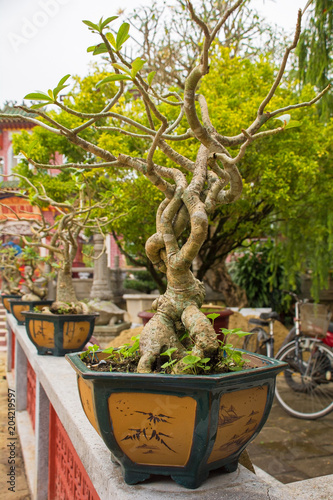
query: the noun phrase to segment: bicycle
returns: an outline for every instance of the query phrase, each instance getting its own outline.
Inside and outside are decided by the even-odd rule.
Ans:
[[[295,294],[291,294],[296,298],[294,326],[287,336],[282,346],[278,352],[275,358],[287,363],[286,368],[277,376],[275,392],[278,403],[293,417],[313,420],[324,416],[333,411],[333,354],[332,350],[333,344],[333,323],[329,323],[329,317],[325,306],[307,303],[299,300]],[[261,313],[260,318],[251,318],[248,323],[257,325],[252,331],[253,335],[246,337],[243,345],[244,349],[266,355],[274,358],[274,321],[279,318],[277,312]],[[265,326],[269,326],[269,334],[264,330]]]

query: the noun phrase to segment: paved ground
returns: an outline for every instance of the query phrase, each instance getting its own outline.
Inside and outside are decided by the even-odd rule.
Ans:
[[[333,474],[333,413],[321,419],[313,421],[292,418],[280,407],[278,403],[274,402],[272,410],[265,426],[255,440],[249,445],[248,450],[253,463],[277,479],[284,484],[296,481]]]

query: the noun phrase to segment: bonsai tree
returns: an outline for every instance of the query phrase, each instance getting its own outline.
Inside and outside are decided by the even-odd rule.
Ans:
[[[309,102],[297,103],[274,109],[274,94],[282,80],[290,52],[296,47],[300,35],[302,12],[299,10],[294,39],[286,49],[280,67],[268,93],[264,95],[251,123],[239,125],[239,133],[233,136],[223,135],[223,124],[216,124],[220,131],[212,124],[206,100],[199,87],[201,81],[209,71],[209,52],[218,33],[233,13],[242,8],[243,0],[238,0],[226,9],[213,28],[199,18],[190,2],[186,3],[189,14],[202,35],[202,48],[200,58],[185,79],[183,92],[170,91],[160,96],[153,86],[154,72],[144,73],[145,61],[139,57],[130,62],[122,53],[122,49],[129,36],[129,24],[123,23],[115,35],[108,26],[117,17],[110,17],[97,23],[83,21],[93,33],[101,36],[101,43],[89,48],[95,54],[106,54],[114,71],[98,83],[97,87],[119,81],[119,90],[99,113],[81,113],[59,99],[59,93],[66,87],[69,74],[62,78],[53,90],[29,94],[24,98],[39,102],[24,110],[35,113],[36,117],[26,119],[46,128],[96,157],[96,162],[84,165],[71,163],[56,168],[105,168],[112,172],[134,170],[144,175],[165,195],[156,213],[156,232],[146,242],[146,253],[153,264],[167,275],[167,291],[158,298],[154,305],[156,313],[141,333],[139,372],[151,372],[156,359],[164,350],[177,349],[179,354],[187,352],[182,339],[186,330],[193,342],[192,354],[201,358],[214,355],[218,349],[218,341],[211,323],[200,310],[205,294],[203,284],[194,277],[191,266],[206,238],[208,227],[208,216],[217,206],[235,202],[242,195],[242,178],[238,165],[253,142],[286,131],[289,120],[288,111],[316,103],[329,88],[324,90]],[[124,134],[148,143],[145,154],[124,154],[118,151],[116,140],[113,152],[103,146],[103,135],[108,131],[113,134]],[[47,104],[53,104],[81,120],[77,126],[69,128],[40,109]],[[124,98],[129,99],[128,91],[142,102],[142,121],[130,118],[130,107],[121,108]],[[177,143],[190,139],[197,151],[195,162],[177,151]],[[94,126],[102,135],[92,142],[84,138],[84,131]],[[70,257],[64,259],[61,274],[63,284],[67,282]],[[50,164],[42,164],[28,156],[29,162],[37,168],[55,168]],[[281,125],[277,127],[267,126],[265,130],[260,131],[270,120],[279,117]],[[187,132],[177,134],[177,128],[186,123]],[[163,165],[163,156],[172,161],[173,167]],[[98,121],[109,119],[108,126],[98,127]],[[63,300],[64,289],[60,289],[57,300]],[[180,244],[180,239],[187,230],[188,238]]]
[[[49,257],[45,258],[41,257],[38,251],[29,244],[34,242],[26,239],[25,237],[26,244],[21,255],[21,260],[24,267],[23,278],[24,276],[24,283],[29,292],[22,296],[23,300],[33,301],[46,299],[47,294],[47,285],[52,273],[46,273],[43,264],[49,261]],[[39,283],[36,283],[37,278],[40,278]]]
[[[20,270],[20,264],[15,249],[9,246],[0,246],[0,266],[2,281],[2,292],[6,294],[13,295],[21,295],[19,284],[22,279],[22,276]]]
[[[45,307],[42,312],[58,313],[84,314],[89,312],[88,306],[83,302],[78,301],[74,288],[72,278],[72,265],[78,249],[78,235],[87,229],[102,231],[102,226],[106,224],[106,219],[97,218],[93,211],[104,208],[103,203],[92,203],[87,194],[86,184],[78,182],[76,184],[78,192],[68,201],[61,202],[55,200],[48,195],[43,185],[38,183],[34,184],[27,178],[19,174],[15,174],[27,187],[21,196],[31,200],[31,202],[38,206],[40,213],[40,219],[35,220],[31,226],[33,237],[30,241],[23,236],[23,240],[27,248],[22,256],[27,265],[25,272],[26,284],[31,292],[42,299],[46,292],[42,290],[33,282],[33,277],[37,260],[35,249],[42,247],[48,250],[49,254],[47,258],[40,259],[48,262],[57,272],[56,300],[49,308]],[[47,207],[52,207],[57,213],[54,221],[47,220],[42,209]],[[20,221],[25,220],[30,222],[32,220],[17,216]],[[25,193],[30,190],[30,194]]]

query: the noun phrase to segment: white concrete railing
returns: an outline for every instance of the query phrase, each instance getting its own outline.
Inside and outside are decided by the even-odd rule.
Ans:
[[[33,500],[47,500],[49,470],[48,458],[49,437],[48,433],[49,411],[49,402],[53,406],[71,441],[95,489],[101,500],[168,500],[172,498],[178,500],[264,500],[284,500],[300,498],[294,493],[289,497],[288,487],[282,486],[270,485],[240,465],[237,471],[231,474],[212,472],[208,480],[197,490],[189,490],[181,487],[167,477],[133,486],[127,485],[123,480],[120,467],[111,462],[109,451],[100,437],[88,421],[82,409],[77,389],[76,374],[64,358],[52,356],[40,356],[28,338],[24,326],[18,326],[13,316],[8,314],[9,337],[7,341],[8,348],[8,367],[11,368],[11,345],[10,330],[15,333],[15,375],[8,373],[9,386],[16,389],[16,422],[21,442],[26,470]],[[36,373],[35,434],[26,411],[27,404],[27,360]]]

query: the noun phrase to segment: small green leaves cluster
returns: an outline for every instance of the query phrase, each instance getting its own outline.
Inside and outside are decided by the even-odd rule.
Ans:
[[[172,354],[177,351],[177,348],[169,348],[169,349],[161,353],[161,356],[168,356],[169,360],[162,365],[161,364],[161,369],[166,370],[171,370],[173,365],[179,360],[175,359],[172,359]]]
[[[110,355],[106,359],[111,359],[115,361],[120,361],[137,356],[139,351],[139,341],[140,335],[131,338],[132,343],[127,343],[122,346],[118,348],[110,347],[103,350],[102,352]]]
[[[95,55],[107,53],[111,50],[117,53],[121,50],[124,44],[130,37],[129,32],[130,24],[125,22],[122,24],[115,35],[110,31],[102,35],[103,30],[113,21],[119,17],[117,15],[106,19],[104,22],[102,17],[97,25],[89,21],[86,20],[82,22],[87,25],[90,30],[95,33],[98,33],[106,38],[107,42],[109,42],[109,48],[106,42],[88,47],[87,52],[91,52]],[[116,73],[105,78],[98,83],[96,87],[112,82],[119,81],[134,81],[138,73],[142,68],[146,61],[138,57],[131,63],[131,67],[121,63],[113,63],[113,67],[123,72],[121,73]],[[148,86],[151,86],[152,81],[156,72],[153,71],[148,74],[147,79]]]
[[[243,357],[243,353],[235,349],[232,343],[228,343],[228,337],[231,335],[237,335],[238,337],[242,337],[252,334],[248,332],[245,332],[238,328],[234,329],[220,329],[224,335],[224,341],[220,341],[219,352],[217,358],[200,357],[193,354],[191,350],[187,352],[186,356],[182,357],[175,357],[176,348],[170,348],[162,353],[161,356],[168,356],[168,361],[161,365],[161,369],[166,373],[173,373],[176,364],[180,363],[182,373],[198,375],[210,372],[211,373],[218,373],[223,372],[238,371],[242,370],[246,361]],[[220,315],[213,312],[210,316],[213,321]]]
[[[186,373],[188,372],[193,374],[197,374],[201,372],[202,371],[209,371],[211,370],[211,366],[207,365],[211,359],[206,357],[207,358],[201,358],[198,356],[193,355],[190,351],[187,356],[183,357],[181,361],[186,365],[183,369],[182,371]]]
[[[222,328],[221,331],[224,335],[224,341],[219,341],[220,343],[221,359],[219,365],[228,367],[228,371],[241,371],[246,361],[243,357],[243,353],[239,351],[235,350],[233,344],[227,342],[230,335],[236,335],[241,338],[248,335],[251,335],[251,332],[245,332],[238,328],[234,329],[228,329]]]
[[[45,93],[41,91],[35,91],[37,92],[27,94],[24,99],[36,100],[37,101],[42,101],[41,103],[35,104],[31,106],[31,109],[38,109],[46,105],[55,103],[60,92],[60,91],[69,86],[70,85],[65,83],[71,75],[67,74],[59,81],[57,85],[54,89],[50,89]]]
[[[80,356],[81,359],[90,358],[91,361],[98,361],[96,353],[99,349],[99,346],[96,344],[92,345],[94,346],[89,346],[87,350],[81,353]]]

